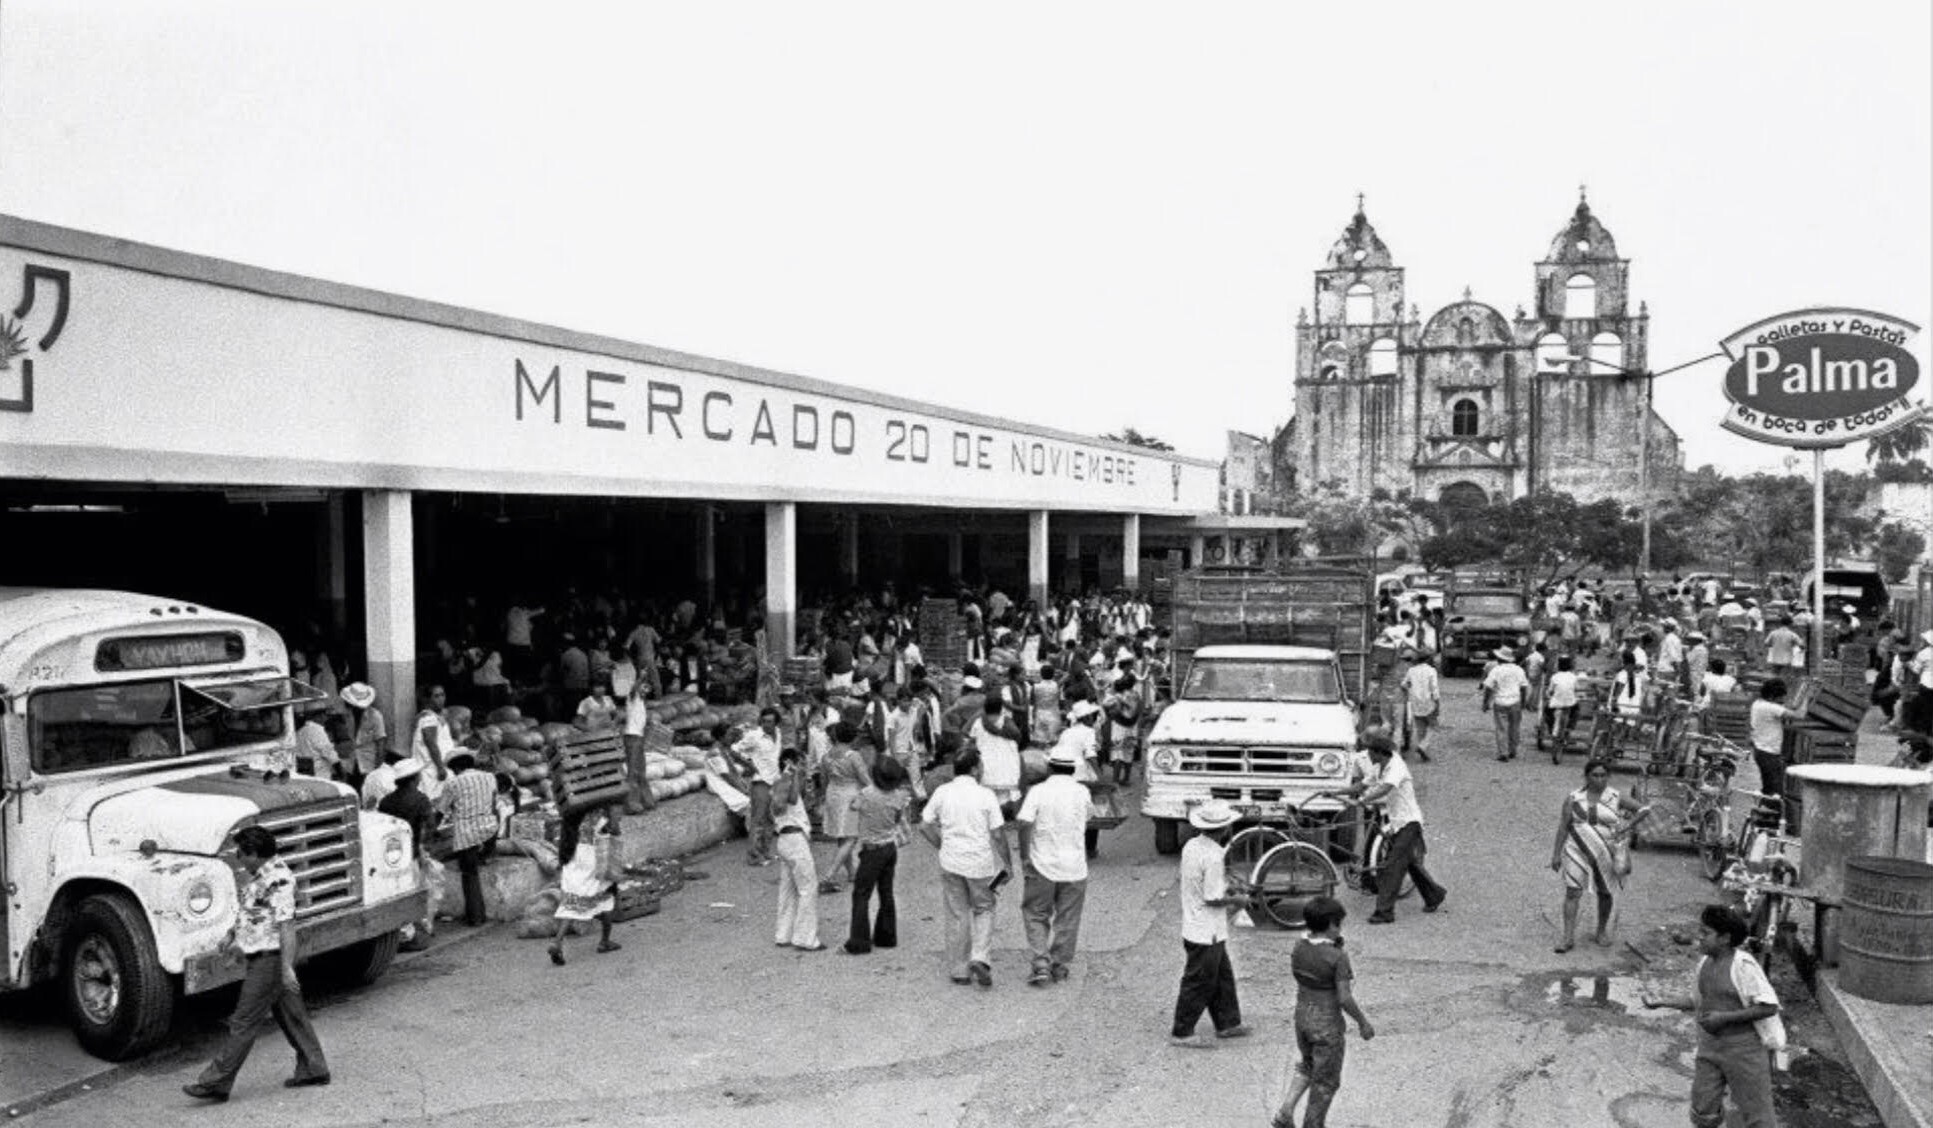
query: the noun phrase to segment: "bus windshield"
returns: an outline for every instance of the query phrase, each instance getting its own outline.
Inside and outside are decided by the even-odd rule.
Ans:
[[[1317,660],[1211,659],[1194,661],[1180,696],[1186,700],[1211,701],[1263,701],[1293,703],[1333,703],[1343,699],[1334,662]]]
[[[285,731],[285,712],[282,708],[233,706],[206,692],[179,686],[175,680],[167,678],[35,691],[28,699],[28,723],[35,770],[54,773],[161,760],[243,747],[281,738]]]

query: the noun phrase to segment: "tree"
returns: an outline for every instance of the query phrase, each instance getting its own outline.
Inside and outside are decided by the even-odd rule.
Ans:
[[[1313,538],[1319,552],[1326,555],[1372,556],[1385,538],[1400,534],[1415,535],[1418,529],[1417,508],[1405,497],[1391,495],[1381,489],[1368,499],[1346,493],[1341,478],[1323,481],[1314,492],[1296,494],[1286,506],[1287,515],[1302,518],[1309,522],[1308,535]]]
[[[1172,445],[1150,434],[1144,434],[1131,427],[1126,427],[1120,432],[1101,435],[1103,439],[1158,451],[1171,451],[1176,450]]]
[[[1866,456],[1867,462],[1903,462],[1911,460],[1927,451],[1929,444],[1929,423],[1916,422],[1875,437],[1868,441]]]
[[[1875,553],[1880,570],[1889,583],[1898,583],[1904,581],[1913,565],[1921,559],[1926,547],[1925,537],[1902,523],[1895,521],[1884,524],[1879,531]]]
[[[1435,570],[1485,562],[1524,572],[1531,581],[1540,585],[1564,577],[1573,577],[1588,567],[1612,571],[1636,568],[1643,534],[1635,511],[1624,510],[1618,501],[1608,498],[1581,505],[1568,493],[1545,491],[1497,504],[1462,510],[1436,510],[1444,531],[1422,543],[1421,554],[1426,565]],[[1654,537],[1654,562],[1678,552],[1675,539]]]

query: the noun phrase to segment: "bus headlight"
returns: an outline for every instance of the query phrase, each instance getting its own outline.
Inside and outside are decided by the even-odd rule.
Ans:
[[[385,836],[383,843],[383,858],[386,865],[392,869],[401,869],[406,859],[408,851],[407,846],[402,835],[393,833]]]
[[[1179,766],[1179,755],[1174,749],[1165,747],[1158,747],[1151,753],[1150,763],[1154,770],[1162,772],[1174,772]]]
[[[198,917],[206,915],[214,906],[215,894],[212,886],[207,880],[197,880],[189,887],[186,897],[186,908],[191,915]]]
[[[1319,773],[1325,775],[1333,775],[1339,773],[1343,766],[1343,759],[1340,753],[1333,751],[1321,753],[1317,761],[1317,768]]]

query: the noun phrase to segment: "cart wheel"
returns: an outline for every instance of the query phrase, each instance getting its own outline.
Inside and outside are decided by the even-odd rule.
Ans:
[[[1258,909],[1280,928],[1299,928],[1303,926],[1303,910],[1307,902],[1317,896],[1332,896],[1339,883],[1338,870],[1321,850],[1307,843],[1288,841],[1273,848],[1257,862],[1251,883],[1253,908]]]
[[[1237,832],[1224,847],[1224,867],[1227,874],[1246,877],[1252,874],[1261,857],[1277,846],[1289,840],[1289,835],[1277,827],[1265,825],[1254,825]]]

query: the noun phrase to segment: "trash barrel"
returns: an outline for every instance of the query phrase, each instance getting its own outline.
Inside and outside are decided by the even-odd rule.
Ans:
[[[1862,856],[1846,860],[1845,895],[1839,932],[1840,986],[1851,994],[1879,1002],[1908,1005],[1933,1003],[1933,864],[1901,858]]]

